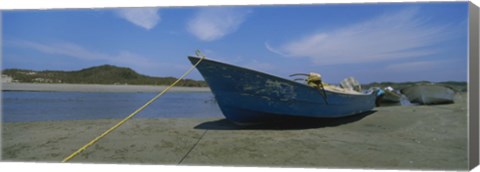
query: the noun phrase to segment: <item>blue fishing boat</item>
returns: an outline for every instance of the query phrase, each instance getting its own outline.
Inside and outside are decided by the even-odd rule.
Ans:
[[[375,106],[376,95],[374,90],[368,93],[352,92],[345,92],[327,87],[323,89],[316,88],[308,85],[268,74],[208,59],[203,59],[196,67],[208,84],[217,101],[222,112],[227,119],[239,124],[254,124],[270,122],[283,117],[301,117],[332,118],[343,117],[371,111]],[[197,63],[201,58],[190,56],[188,57],[192,64]]]

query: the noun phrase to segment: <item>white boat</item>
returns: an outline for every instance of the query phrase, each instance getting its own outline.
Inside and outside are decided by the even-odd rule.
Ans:
[[[384,96],[382,98],[382,102],[385,103],[399,103],[401,101],[402,95],[393,89],[392,87],[388,86],[383,89],[384,91]]]

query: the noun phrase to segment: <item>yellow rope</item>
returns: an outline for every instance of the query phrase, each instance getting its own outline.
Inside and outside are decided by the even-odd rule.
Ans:
[[[94,144],[99,140],[117,128],[141,111],[157,99],[171,88],[176,84],[188,74],[203,60],[205,56],[202,55],[199,61],[195,64],[186,72],[178,79],[168,87],[154,97],[141,107],[128,116],[118,123],[88,143],[67,157],[61,162],[66,162],[73,158],[80,153],[85,150],[89,147]],[[198,56],[199,52],[197,49],[197,54]]]

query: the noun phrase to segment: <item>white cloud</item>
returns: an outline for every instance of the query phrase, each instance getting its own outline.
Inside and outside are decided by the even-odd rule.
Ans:
[[[124,8],[116,10],[117,15],[122,18],[132,23],[145,29],[149,30],[155,27],[161,19],[160,15],[158,14],[159,8]]]
[[[199,39],[205,41],[211,41],[219,39],[228,34],[235,32],[242,23],[244,22],[245,18],[249,12],[248,10],[238,8],[222,7],[212,7],[210,8],[202,8],[187,24],[187,30]]]
[[[284,56],[293,57],[305,57],[311,59],[314,63],[323,65],[357,63],[409,58],[430,55],[438,52],[438,49],[428,47],[438,43],[448,35],[448,26],[441,26],[427,25],[426,20],[418,16],[418,9],[414,8],[380,16],[367,21],[361,22],[332,31],[313,33],[296,40],[284,44],[274,49],[270,44],[265,43],[267,50]]]
[[[93,51],[85,48],[76,44],[67,42],[47,44],[20,40],[22,41],[14,41],[10,43],[15,46],[20,47],[31,49],[44,53],[54,55],[58,55],[82,60],[93,61],[104,61],[113,64],[125,65],[129,66],[142,67],[153,67],[156,65],[152,61],[143,56],[126,51],[121,51],[115,54],[111,54]]]
[[[281,51],[277,50],[273,47],[267,42],[264,43],[264,44],[267,49],[268,50],[274,53],[284,56],[288,56],[289,55],[282,53],[284,52],[279,52]]]

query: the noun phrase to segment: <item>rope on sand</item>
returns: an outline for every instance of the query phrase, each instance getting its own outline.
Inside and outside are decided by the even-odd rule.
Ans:
[[[152,103],[180,81],[194,69],[205,57],[206,56],[202,55],[199,61],[195,64],[179,78],[173,83],[142,106],[138,109],[125,118],[115,125],[85,145],[74,152],[63,160],[62,163],[67,162],[94,144],[102,138],[120,126],[140,112]],[[198,49],[196,52],[197,56],[198,54],[199,56],[200,52]]]
[[[208,130],[205,130],[202,135],[201,135],[197,141],[189,150],[182,158],[177,164],[178,165],[180,165],[184,160],[197,145],[203,137],[204,137]]]

